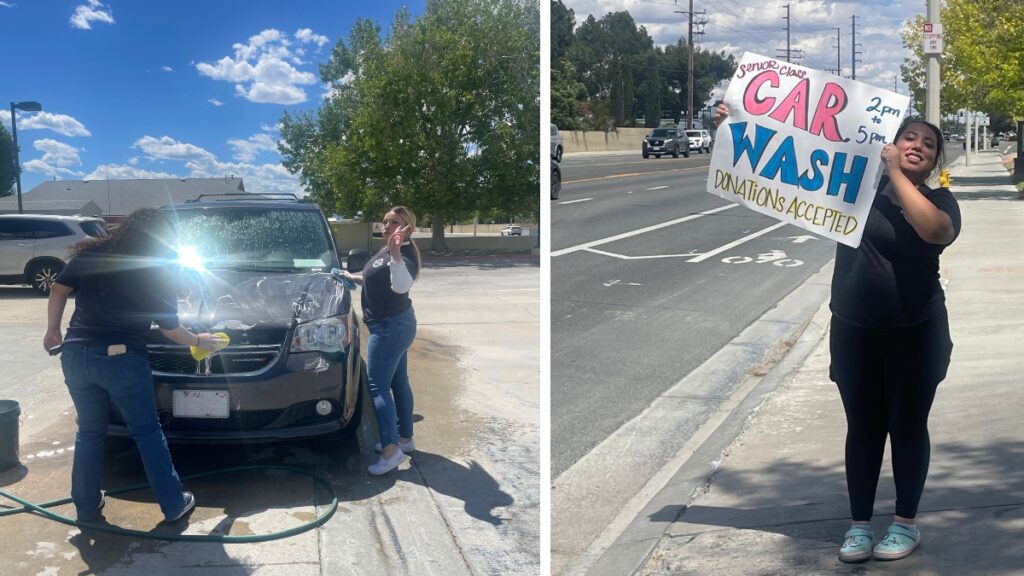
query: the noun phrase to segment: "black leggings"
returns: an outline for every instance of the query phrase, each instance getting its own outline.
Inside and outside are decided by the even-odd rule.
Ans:
[[[831,365],[830,376],[839,388],[847,418],[846,457],[846,475],[853,521],[867,521],[871,519],[887,434],[891,443],[893,473],[897,495],[895,514],[909,518],[915,518],[929,467],[930,449],[927,421],[937,386],[945,377],[952,349],[945,309],[920,325],[889,329],[866,329],[855,326],[833,315],[830,336]]]

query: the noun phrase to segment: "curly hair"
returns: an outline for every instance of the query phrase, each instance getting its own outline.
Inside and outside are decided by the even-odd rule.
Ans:
[[[142,208],[133,212],[107,236],[85,239],[75,244],[73,248],[74,253],[91,253],[111,255],[154,257],[161,258],[173,255],[176,236],[173,226],[158,210],[151,208]]]

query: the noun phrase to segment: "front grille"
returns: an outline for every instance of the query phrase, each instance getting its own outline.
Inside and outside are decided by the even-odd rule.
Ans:
[[[209,358],[209,374],[216,375],[251,374],[265,370],[276,362],[281,352],[281,345],[243,346],[232,345]],[[155,374],[170,375],[207,374],[206,361],[198,362],[192,358],[187,348],[175,346],[150,346],[148,351],[151,366]]]

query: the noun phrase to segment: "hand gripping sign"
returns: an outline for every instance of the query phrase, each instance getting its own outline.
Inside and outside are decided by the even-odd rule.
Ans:
[[[891,142],[909,105],[909,98],[862,83],[748,52],[743,56],[724,97],[731,112],[718,128],[716,142],[710,165],[708,192],[853,247],[859,246],[865,222],[882,172],[880,153],[884,144]]]

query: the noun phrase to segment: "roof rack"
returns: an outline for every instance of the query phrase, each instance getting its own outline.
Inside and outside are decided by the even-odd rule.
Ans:
[[[293,193],[260,193],[239,192],[235,193],[227,193],[201,194],[196,198],[185,202],[199,202],[208,199],[224,201],[237,200],[241,199],[255,201],[298,201],[298,198]]]

